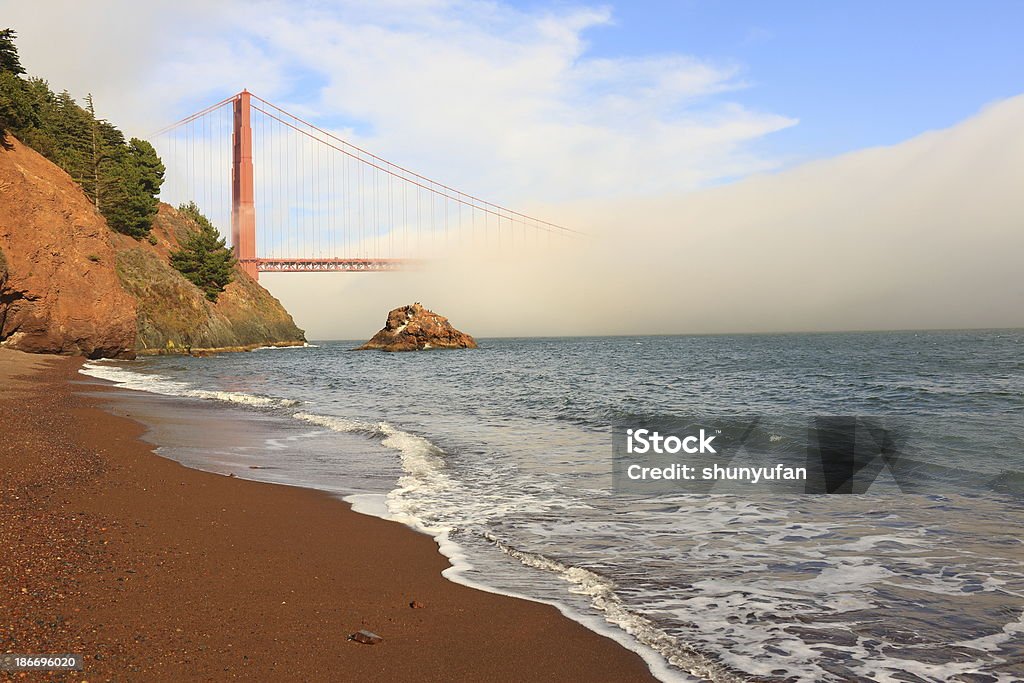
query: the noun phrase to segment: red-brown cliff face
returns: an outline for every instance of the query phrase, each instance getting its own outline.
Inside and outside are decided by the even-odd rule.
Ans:
[[[419,302],[390,311],[385,327],[358,350],[410,351],[440,348],[441,349],[478,348],[473,337],[454,328],[446,318],[426,309]]]
[[[62,170],[9,135],[10,149],[0,148],[0,247],[7,277],[0,276],[0,340],[6,346],[26,351],[104,357],[134,356],[136,332],[136,301],[122,288],[114,269],[115,260],[114,235],[78,185]]]
[[[170,265],[169,256],[197,226],[172,208],[162,204],[154,223],[151,240],[136,240],[112,231],[78,185],[61,169],[8,135],[11,149],[0,148],[0,344],[25,351],[101,357],[132,357],[137,353],[205,348],[231,348],[304,343],[304,335],[278,300],[236,267],[234,280],[213,304],[203,293]]]

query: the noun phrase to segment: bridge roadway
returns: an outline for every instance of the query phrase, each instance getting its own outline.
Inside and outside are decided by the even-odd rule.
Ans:
[[[414,259],[385,258],[257,258],[240,259],[240,264],[252,266],[259,272],[385,272],[405,269],[416,264]]]

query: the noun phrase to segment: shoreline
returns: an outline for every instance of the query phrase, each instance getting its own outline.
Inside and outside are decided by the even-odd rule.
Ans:
[[[224,353],[240,353],[249,352],[260,349],[281,348],[292,348],[308,346],[308,341],[290,341],[257,343],[239,346],[215,347],[182,347],[170,346],[166,348],[147,348],[135,350],[136,356],[143,357],[177,355],[186,356],[203,356]]]
[[[50,675],[55,680],[155,680],[251,678],[269,680],[365,680],[630,681],[655,680],[641,656],[567,618],[553,606],[469,588],[445,579],[440,573],[451,566],[432,538],[397,523],[353,512],[349,505],[324,492],[223,476],[189,468],[154,453],[154,447],[141,439],[146,427],[133,420],[108,413],[72,385],[81,361],[0,350],[0,426],[13,437],[0,444],[4,480],[0,538],[13,552],[0,562],[0,594],[11,609],[7,622],[0,627],[0,650],[14,652],[69,652],[85,655],[84,673]],[[345,640],[362,628],[380,634],[385,641],[370,647]]]

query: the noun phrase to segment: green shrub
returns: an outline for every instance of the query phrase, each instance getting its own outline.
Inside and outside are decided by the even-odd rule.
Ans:
[[[197,230],[189,235],[181,249],[171,254],[171,264],[190,281],[205,292],[207,299],[215,302],[218,296],[231,281],[236,260],[232,252],[225,246],[225,239],[221,237],[216,229],[194,203],[179,206],[180,212],[195,223]]]

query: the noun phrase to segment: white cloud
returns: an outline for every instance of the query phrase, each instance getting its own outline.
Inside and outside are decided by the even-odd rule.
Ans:
[[[585,32],[613,21],[611,11],[602,7],[526,11],[487,1],[392,0],[375,3],[202,2],[186,0],[173,3],[0,3],[2,15],[21,32],[20,44],[28,67],[78,95],[93,91],[102,113],[134,134],[146,134],[190,111],[245,87],[302,115],[343,115],[361,121],[359,142],[387,158],[502,203],[684,190],[777,166],[777,161],[752,154],[746,144],[796,122],[790,117],[748,110],[730,96],[744,87],[738,65],[713,63],[683,54],[612,58],[591,56]]]
[[[775,162],[741,153],[743,144],[795,123],[791,118],[754,112],[716,96],[741,87],[736,66],[710,64],[682,55],[596,59],[588,55],[584,32],[609,20],[608,12],[588,10],[536,15],[471,2],[434,6],[428,17],[415,20],[355,22],[344,16],[330,18],[313,14],[287,14],[257,28],[269,42],[324,78],[321,111],[341,111],[372,124],[372,132],[360,141],[390,158],[403,159],[425,171],[507,199],[625,195],[669,189],[685,190],[726,177],[772,167]]]

